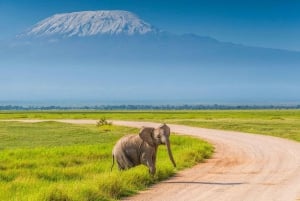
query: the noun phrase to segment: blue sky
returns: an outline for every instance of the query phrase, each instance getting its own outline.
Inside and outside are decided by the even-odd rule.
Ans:
[[[89,61],[86,57],[82,59],[69,56],[59,48],[58,55],[62,57],[53,59],[41,57],[17,48],[12,53],[4,48],[0,49],[0,102],[20,101],[65,100],[103,100],[111,104],[111,100],[128,101],[139,104],[143,101],[163,103],[257,103],[300,103],[300,81],[299,77],[300,69],[300,1],[294,0],[279,1],[275,0],[246,0],[242,1],[226,0],[222,1],[214,0],[201,1],[185,0],[180,1],[168,0],[58,0],[0,0],[0,45],[10,43],[15,37],[36,23],[54,14],[78,11],[95,10],[127,10],[136,14],[142,19],[163,30],[178,34],[189,33],[212,37],[218,40],[253,46],[292,50],[299,52],[277,51],[269,51],[274,53],[263,54],[264,49],[259,49],[253,60],[250,52],[244,50],[239,57],[239,51],[235,49],[233,61],[226,57],[227,52],[222,52],[219,59],[203,57],[194,61],[173,59],[164,61],[159,56],[156,61],[135,60],[130,57],[124,60],[112,57],[113,62],[107,62],[96,60]],[[182,50],[188,52],[194,46],[190,46]],[[207,52],[218,52],[215,48]],[[204,45],[203,52],[207,51]],[[183,43],[178,48],[183,48]]]
[[[55,0],[48,1],[36,0],[0,0],[0,40],[6,40],[12,38],[35,23],[51,15],[58,13],[87,10],[119,9],[132,11],[148,22],[164,30],[180,34],[183,33],[195,33],[200,35],[213,37],[219,40],[256,46],[278,48],[300,51],[300,1],[294,0],[250,0],[239,1],[227,0],[220,1],[218,0],[203,1],[199,0],[184,0],[180,1],[160,0],[143,1],[139,0]]]

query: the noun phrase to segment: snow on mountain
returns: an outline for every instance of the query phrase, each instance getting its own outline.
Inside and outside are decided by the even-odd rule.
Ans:
[[[146,22],[142,20],[134,14],[130,12],[126,11],[118,10],[113,10],[109,11],[87,11],[77,12],[58,14],[54,15],[39,22],[24,34],[24,36],[43,37],[58,35],[66,37],[78,36],[82,37],[87,36],[91,36],[103,34],[108,34],[117,35],[121,34],[130,35],[138,34],[142,35],[144,34],[155,33],[159,31],[158,29]]]

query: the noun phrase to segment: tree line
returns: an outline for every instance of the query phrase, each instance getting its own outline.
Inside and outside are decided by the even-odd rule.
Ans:
[[[187,104],[177,105],[129,105],[124,104],[122,105],[105,105],[83,106],[54,106],[56,105],[50,106],[31,106],[9,105],[0,105],[0,110],[57,110],[224,110],[231,109],[235,110],[258,109],[300,109],[300,105],[224,105],[218,104],[208,105],[196,104],[191,105]]]

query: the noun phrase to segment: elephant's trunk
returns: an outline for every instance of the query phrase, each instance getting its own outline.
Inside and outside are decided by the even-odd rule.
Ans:
[[[170,146],[170,143],[168,138],[166,141],[167,151],[168,149],[168,154],[170,159],[173,164],[174,167],[176,167],[176,164],[174,160]]]

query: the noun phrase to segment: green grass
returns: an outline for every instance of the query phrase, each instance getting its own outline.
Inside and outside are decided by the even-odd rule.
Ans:
[[[259,110],[257,111],[253,110],[251,111],[218,111],[211,114],[207,114],[198,118],[190,119],[179,119],[169,120],[168,122],[172,123],[181,124],[199,127],[210,128],[225,130],[239,131],[243,132],[261,134],[279,137],[294,140],[300,142],[300,110]]]
[[[119,172],[116,167],[110,173],[111,159],[111,151],[113,146],[118,139],[125,134],[132,133],[138,133],[137,129],[115,126],[106,126],[99,128],[92,125],[76,125],[53,122],[36,123],[32,124],[11,122],[0,122],[0,200],[17,201],[40,200],[58,201],[107,200],[113,200],[130,195],[154,183],[173,175],[176,171],[196,164],[211,155],[213,151],[212,146],[202,141],[188,137],[171,135],[171,141],[173,153],[178,166],[175,170],[168,158],[167,152],[165,147],[161,146],[158,151],[157,174],[152,178],[145,166],[139,166],[126,171]]]
[[[78,145],[106,143],[115,140],[123,135],[123,133],[134,132],[135,130],[130,128],[122,127],[111,127],[110,130],[113,131],[108,133],[104,130],[99,130],[96,126],[80,125],[68,125],[63,123],[53,122],[46,122],[30,124],[31,123],[5,122],[0,122],[0,149],[15,148],[25,148],[57,146]],[[105,132],[105,139],[102,136]]]
[[[255,133],[275,136],[300,141],[300,110],[205,110],[201,111],[117,111],[113,112],[109,111],[75,111],[67,112],[63,111],[41,112],[0,112],[0,119],[67,119],[99,119],[102,117],[109,119],[134,120],[141,121],[151,121],[182,124],[201,127],[218,129],[239,131],[251,133]]]

